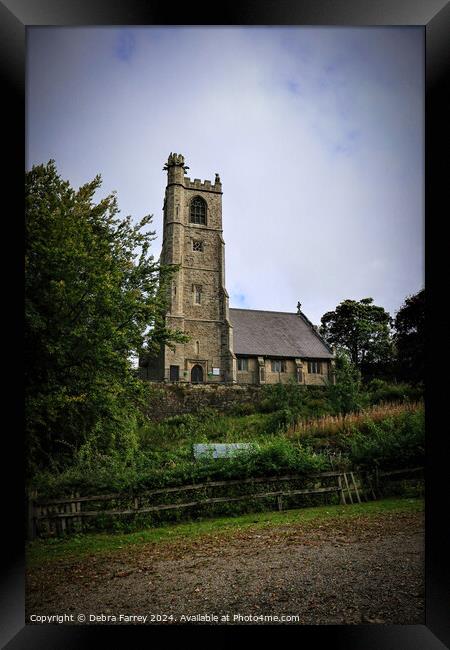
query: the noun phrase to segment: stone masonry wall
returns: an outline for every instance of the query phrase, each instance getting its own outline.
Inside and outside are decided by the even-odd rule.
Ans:
[[[152,381],[150,390],[152,394],[150,399],[151,405],[147,413],[149,419],[157,421],[169,417],[186,413],[194,413],[199,410],[206,407],[214,408],[220,412],[228,412],[230,408],[239,404],[250,403],[258,403],[261,398],[261,386],[247,386],[216,384],[197,385],[187,384],[168,384]]]

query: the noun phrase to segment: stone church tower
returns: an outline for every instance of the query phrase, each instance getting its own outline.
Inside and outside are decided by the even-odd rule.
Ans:
[[[153,368],[148,368],[149,378],[198,383],[236,382],[236,360],[233,350],[233,339],[232,328],[229,318],[229,302],[225,284],[224,241],[222,235],[222,186],[218,173],[213,184],[210,180],[191,179],[184,174],[188,168],[182,155],[171,153],[164,168],[168,172],[164,203],[163,243],[161,257],[162,264],[168,265],[175,264],[181,267],[173,278],[166,322],[170,328],[184,331],[190,338],[189,342],[177,345],[174,352],[167,345],[162,352],[159,361]]]

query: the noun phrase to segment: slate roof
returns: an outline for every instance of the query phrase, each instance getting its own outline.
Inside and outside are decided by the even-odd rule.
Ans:
[[[229,308],[229,314],[231,323],[233,327],[234,353],[240,355],[315,358],[328,359],[334,357],[332,351],[314,329],[312,324],[303,314]]]

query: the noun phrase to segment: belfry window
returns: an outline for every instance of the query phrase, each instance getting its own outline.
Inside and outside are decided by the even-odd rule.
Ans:
[[[194,285],[193,289],[194,291],[194,304],[200,305],[201,303],[202,286],[200,285]]]
[[[197,196],[192,201],[190,205],[190,223],[202,224],[206,225],[206,203],[201,197]]]

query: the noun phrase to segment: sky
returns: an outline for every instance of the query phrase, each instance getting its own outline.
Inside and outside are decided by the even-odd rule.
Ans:
[[[162,209],[166,179],[162,168],[170,152],[183,153],[189,166],[188,177],[213,180],[219,172],[223,187],[223,234],[226,245],[226,283],[231,307],[296,312],[297,301],[313,324],[343,300],[370,297],[394,316],[406,297],[424,287],[424,40],[422,27],[353,28],[317,27],[32,27],[28,29],[26,143],[27,169],[54,158],[60,175],[77,188],[100,173],[103,181],[99,197],[116,191],[122,218],[130,214],[136,221],[150,212],[157,237],[152,252],[159,257],[162,241]]]

